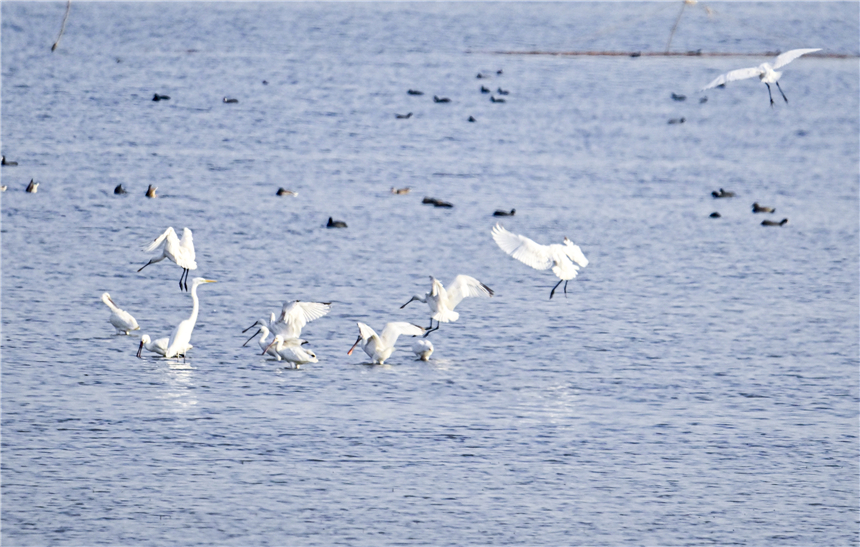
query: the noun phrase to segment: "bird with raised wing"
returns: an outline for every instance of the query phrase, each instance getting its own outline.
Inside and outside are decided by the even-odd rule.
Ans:
[[[385,360],[389,358],[395,349],[395,344],[400,335],[419,336],[424,334],[425,329],[407,322],[390,322],[386,324],[380,337],[370,326],[357,321],[360,332],[359,336],[347,354],[351,355],[356,346],[360,344],[365,353],[371,358],[374,364],[384,364]]]
[[[427,304],[430,309],[430,325],[426,331],[425,336],[440,328],[441,322],[449,322],[456,321],[459,317],[459,313],[453,310],[465,297],[477,297],[482,296],[491,297],[495,292],[475,278],[467,275],[458,275],[449,285],[448,290],[435,278],[430,275],[431,285],[430,292],[426,293],[423,297],[416,295],[400,307],[402,309],[412,302],[417,301]],[[433,319],[437,320],[437,326],[433,328]]]
[[[766,62],[754,67],[739,69],[728,72],[719,76],[700,90],[702,91],[722,85],[729,82],[755,77],[759,77],[760,81],[766,84],[768,91],[770,100],[770,104],[773,108],[774,102],[769,84],[774,83],[777,87],[786,103],[788,100],[778,83],[782,73],[777,70],[803,55],[819,51],[822,48],[814,48],[810,49],[794,49],[781,54],[774,59],[773,63]]]
[[[589,262],[582,252],[579,246],[575,245],[569,238],[565,237],[563,244],[541,245],[524,236],[512,233],[504,229],[500,224],[496,224],[492,230],[493,237],[499,247],[510,256],[537,270],[551,269],[560,280],[553,288],[550,294],[550,300],[561,281],[565,282],[564,291],[566,295],[567,282],[577,276],[580,267],[586,267]]]
[[[130,331],[141,329],[133,316],[127,312],[119,308],[114,302],[108,292],[104,292],[101,297],[102,302],[108,306],[111,311],[110,322],[116,330],[116,334],[120,334],[129,335]]]
[[[187,282],[188,271],[197,269],[196,258],[191,230],[186,227],[180,240],[172,227],[168,227],[164,232],[145,248],[145,252],[152,252],[159,248],[162,254],[153,258],[138,270],[138,273],[147,266],[161,261],[167,258],[183,269],[179,282],[180,289],[182,290],[184,281],[184,289],[188,291]]]

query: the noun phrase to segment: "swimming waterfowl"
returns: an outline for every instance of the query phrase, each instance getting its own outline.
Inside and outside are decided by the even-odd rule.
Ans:
[[[671,95],[672,99],[676,101],[684,101],[686,100],[686,96],[682,94],[677,94],[673,92]]]
[[[473,116],[469,116],[468,120],[466,121],[471,122],[476,122],[476,120]]]
[[[500,87],[498,88],[497,89],[497,93],[501,95],[508,95],[510,91],[504,90]]]
[[[125,194],[128,192],[123,188],[122,184],[120,184],[116,186],[114,190],[114,194],[120,195],[121,194]]]
[[[773,213],[775,212],[775,208],[763,206],[760,206],[757,202],[752,205],[752,212],[755,213]]]
[[[726,191],[720,187],[719,191],[712,191],[712,196],[715,198],[725,198],[734,197],[735,193],[734,192]]]
[[[223,100],[224,103],[238,103],[239,101],[237,99],[233,98],[224,97]]]
[[[149,185],[145,195],[149,198],[156,198],[157,196],[156,194],[157,186]]]
[[[514,216],[515,214],[515,209],[511,209],[508,213],[508,211],[500,210],[496,210],[493,214],[493,216]]]
[[[445,97],[441,98],[435,95],[434,96],[434,102],[437,103],[450,103],[451,101],[449,98]]]
[[[423,204],[430,204],[436,207],[450,208],[453,207],[453,204],[434,198],[428,197],[424,197],[422,201]]]
[[[412,116],[412,112],[410,112],[404,115],[402,114],[396,114],[396,118],[399,119],[408,119]]]
[[[31,180],[26,188],[26,192],[31,193],[37,193],[39,183],[34,181],[34,179],[31,179]]]
[[[2,156],[2,161],[0,161],[0,163],[4,166],[17,166],[18,164],[17,162],[11,161],[7,161],[5,156],[6,155]]]
[[[506,102],[505,99],[501,98],[497,98],[491,95],[490,100],[494,103],[504,103]]]
[[[5,192],[7,189],[7,185],[4,185],[0,186],[0,192]]]
[[[331,217],[329,217],[328,222],[326,226],[328,228],[347,228],[347,224],[343,221],[336,221]]]
[[[157,102],[163,100],[169,100],[170,98],[169,96],[165,95],[161,95],[157,93],[155,93],[152,100],[153,101]]]
[[[668,124],[681,124],[685,123],[685,118],[683,117],[679,118],[671,119],[668,121]]]
[[[721,214],[718,212],[713,212],[709,215],[710,217],[711,218],[721,218]]]
[[[406,92],[410,95],[421,95],[425,94],[423,92],[419,90],[410,89]]]
[[[781,226],[787,223],[789,219],[785,218],[778,222],[769,220],[766,220],[762,221],[761,225],[766,226]]]
[[[407,194],[411,191],[410,187],[399,188],[391,187],[391,193],[400,195]]]
[[[482,85],[480,89],[481,93],[490,93],[490,90],[486,87]]]
[[[288,190],[281,187],[280,186],[276,193],[277,196],[296,196],[298,192]]]

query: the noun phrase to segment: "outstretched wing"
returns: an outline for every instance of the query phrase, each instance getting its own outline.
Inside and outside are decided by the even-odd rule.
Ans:
[[[509,255],[516,259],[533,268],[540,270],[545,270],[553,267],[553,261],[548,246],[541,245],[526,237],[521,235],[514,234],[504,229],[500,224],[496,224],[492,230],[493,238],[501,249]]]
[[[323,303],[295,301],[290,303],[285,303],[278,321],[286,325],[285,334],[285,338],[299,338],[302,329],[307,323],[324,316],[330,311],[331,303]]]
[[[371,338],[377,334],[372,328],[365,324],[360,322],[357,322],[362,340],[367,340]]]
[[[400,335],[417,336],[424,334],[425,329],[407,322],[391,322],[386,324],[382,332],[381,339],[383,346],[388,347],[393,347],[397,339]],[[364,331],[362,329],[362,335],[364,335]]]
[[[774,59],[773,68],[775,70],[786,65],[802,55],[822,50],[819,48],[813,48],[811,49],[794,49],[781,54]]]
[[[174,242],[178,243],[179,241],[173,228],[169,226],[165,231],[154,240],[147,246],[145,248],[145,252],[151,252],[153,251],[163,244],[166,240],[170,243]]]
[[[750,67],[752,68],[737,69],[721,75],[699,91],[702,91],[719,86],[728,82],[750,78],[758,76],[764,71],[759,67]]]
[[[465,275],[458,275],[449,285],[447,289],[448,301],[448,307],[453,310],[465,297],[478,297],[482,296],[491,297],[494,293],[491,289],[473,277]]]

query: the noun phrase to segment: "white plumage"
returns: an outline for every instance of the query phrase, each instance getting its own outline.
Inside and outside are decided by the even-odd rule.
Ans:
[[[127,312],[117,307],[108,293],[104,292],[101,297],[102,302],[106,304],[111,310],[110,323],[116,328],[116,334],[123,334],[128,335],[129,331],[141,329],[133,316]]]
[[[400,335],[417,336],[424,334],[425,329],[407,322],[390,322],[386,324],[380,337],[370,326],[360,322],[357,322],[360,332],[359,337],[348,352],[350,356],[355,347],[361,343],[362,348],[375,364],[383,364],[395,350],[395,343]]]
[[[420,360],[424,361],[428,361],[430,357],[434,350],[434,346],[429,340],[425,339],[419,339],[412,344],[412,350]]]
[[[285,340],[281,335],[276,335],[273,340],[263,351],[264,355],[274,348],[276,359],[279,361],[283,359],[297,366],[308,362],[315,363],[319,361],[313,351],[305,349],[301,346],[307,341],[294,338]]]
[[[162,254],[153,258],[148,263],[141,267],[138,271],[139,272],[147,266],[161,261],[167,258],[182,268],[183,272],[179,281],[180,289],[183,289],[183,278],[185,281],[184,287],[187,291],[187,278],[189,270],[197,270],[197,265],[195,260],[196,254],[194,249],[192,233],[188,227],[184,228],[181,241],[172,227],[168,227],[164,232],[145,248],[145,252],[152,252],[159,248]]]
[[[260,319],[242,332],[246,332],[255,327],[260,327],[257,332],[248,339],[243,346],[255,336],[263,331],[262,327],[266,327],[266,332],[281,336],[283,340],[298,339],[305,325],[328,314],[331,308],[331,303],[306,302],[298,301],[284,303],[279,317],[272,312],[268,321]],[[262,346],[266,335],[259,341]]]
[[[493,237],[499,247],[510,256],[537,270],[551,269],[560,280],[553,288],[550,295],[550,300],[561,281],[565,282],[564,291],[566,295],[567,281],[576,277],[580,268],[587,266],[589,262],[578,246],[574,244],[569,238],[565,237],[563,244],[541,245],[524,236],[512,233],[503,228],[500,224],[496,224],[492,230]]]
[[[156,353],[164,357],[166,353],[169,341],[168,337],[161,338],[154,341],[152,341],[149,335],[143,334],[140,343],[137,353],[137,357],[141,358],[141,353],[144,348],[151,352]]]
[[[216,281],[197,277],[192,280],[191,295],[193,303],[192,312],[189,318],[180,322],[174,330],[169,339],[168,346],[164,356],[168,358],[183,356],[193,347],[190,343],[191,336],[197,320],[199,309],[199,301],[197,295],[197,287],[202,284],[215,282]]]
[[[702,91],[722,85],[728,82],[757,77],[767,86],[771,107],[774,103],[769,85],[771,83],[776,84],[785,101],[789,102],[780,87],[778,81],[782,74],[778,69],[786,65],[800,56],[813,52],[820,51],[821,48],[813,48],[811,49],[796,49],[785,52],[775,58],[772,64],[766,62],[756,67],[747,68],[734,70],[719,76],[706,86],[702,88]]]
[[[459,313],[453,310],[465,297],[491,297],[494,293],[491,289],[472,276],[458,275],[449,285],[447,290],[437,279],[431,276],[431,290],[423,296],[414,296],[401,307],[401,309],[413,301],[419,301],[427,304],[430,309],[431,321],[425,336],[439,328],[442,322],[449,322],[456,321],[459,317]],[[433,328],[433,320],[437,320],[437,327]]]

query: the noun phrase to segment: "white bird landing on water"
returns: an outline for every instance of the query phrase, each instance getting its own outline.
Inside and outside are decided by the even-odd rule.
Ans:
[[[168,346],[163,357],[171,358],[179,356],[184,357],[188,350],[193,347],[190,343],[191,336],[197,320],[199,309],[199,301],[197,295],[197,286],[207,283],[213,283],[216,281],[197,277],[192,280],[191,295],[193,303],[192,312],[189,318],[180,322],[171,335],[169,339]]]
[[[449,285],[447,290],[438,280],[431,276],[431,290],[422,297],[415,295],[400,308],[402,309],[413,301],[419,301],[428,304],[431,314],[431,321],[425,336],[440,328],[441,322],[450,322],[458,320],[459,314],[453,310],[464,298],[482,296],[491,297],[494,293],[491,289],[476,279],[466,275],[458,275]],[[433,328],[433,319],[437,320],[437,327]]]
[[[118,308],[107,292],[104,292],[101,297],[102,302],[108,306],[111,310],[110,322],[116,329],[116,334],[123,334],[128,335],[130,331],[141,329],[133,316],[127,312]]]
[[[412,344],[412,350],[421,361],[429,361],[430,357],[434,350],[434,346],[429,340],[423,339],[419,339]]]
[[[362,348],[368,356],[372,359],[374,364],[383,364],[395,350],[395,343],[400,335],[417,336],[424,334],[425,329],[407,322],[391,322],[386,324],[380,337],[370,326],[357,321],[360,332],[359,337],[348,352],[350,356],[357,345],[362,344]]]
[[[550,299],[561,282],[565,282],[564,291],[565,295],[568,281],[576,277],[580,268],[587,266],[589,262],[579,247],[566,237],[563,244],[541,245],[524,236],[511,233],[503,228],[500,224],[496,224],[492,230],[493,238],[502,250],[512,257],[537,270],[551,269],[561,280],[552,288]]]
[[[154,251],[160,247],[162,254],[152,259],[138,270],[138,273],[147,266],[161,261],[167,258],[182,268],[183,272],[180,278],[179,284],[181,290],[183,287],[183,279],[185,280],[184,289],[188,291],[187,281],[188,271],[197,269],[196,258],[193,242],[192,232],[188,227],[184,228],[181,241],[172,227],[168,227],[164,232],[145,248],[146,253]]]
[[[285,340],[281,335],[277,335],[269,345],[264,349],[262,354],[265,355],[274,349],[276,358],[279,361],[283,359],[297,366],[301,364],[310,363],[317,363],[318,360],[314,352],[306,349],[301,346],[308,341],[297,339],[291,339]]]
[[[789,102],[779,85],[778,81],[783,72],[777,72],[777,69],[781,68],[800,56],[813,52],[820,51],[821,47],[812,49],[794,49],[781,54],[774,59],[773,64],[767,62],[755,67],[734,70],[719,76],[706,86],[702,88],[702,91],[733,81],[751,78],[757,76],[767,86],[771,107],[774,104],[769,83],[775,83],[786,103]]]

